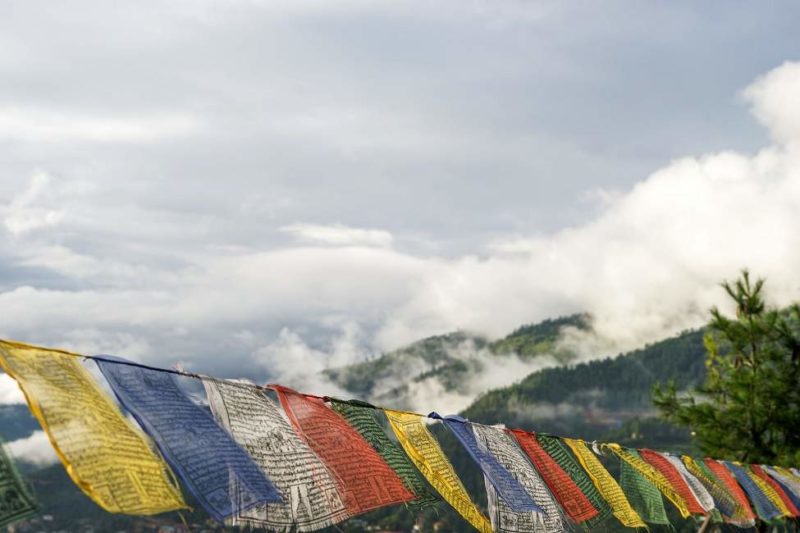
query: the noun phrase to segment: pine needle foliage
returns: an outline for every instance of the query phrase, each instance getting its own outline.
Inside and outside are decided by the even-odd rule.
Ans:
[[[736,306],[735,318],[726,316],[717,308],[711,308],[711,318],[704,340],[706,352],[706,378],[702,385],[687,393],[678,390],[674,382],[656,385],[652,400],[667,420],[691,429],[700,448],[705,454],[718,458],[756,463],[794,465],[800,463],[800,307],[796,305],[782,311],[768,306],[764,297],[764,279],[753,280],[746,269],[735,282],[724,281],[721,285]]]

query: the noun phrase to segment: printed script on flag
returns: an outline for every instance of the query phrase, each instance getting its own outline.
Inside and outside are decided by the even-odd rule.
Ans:
[[[264,471],[282,494],[285,502],[262,504],[235,513],[228,522],[233,525],[282,531],[311,531],[324,528],[340,522],[350,517],[341,498],[337,484],[326,466],[283,416],[275,403],[256,387],[245,383],[234,383],[205,379],[203,382],[213,414]]]
[[[42,425],[71,478],[92,500],[109,512],[148,515],[187,508],[180,493],[170,480],[167,466],[151,449],[146,437],[125,418],[115,404],[98,386],[74,354],[13,343],[0,340],[0,364],[6,372],[17,380],[26,397],[31,410]]]

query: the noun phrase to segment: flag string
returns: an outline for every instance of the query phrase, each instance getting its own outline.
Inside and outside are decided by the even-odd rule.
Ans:
[[[102,355],[84,355],[57,348],[47,348],[51,351],[86,360],[97,360],[106,363],[130,366],[152,371],[166,373],[199,380],[205,380],[249,388],[253,387],[263,391],[273,391],[270,385],[263,386],[251,382],[247,382],[237,379],[218,378],[214,376],[171,368],[165,368],[132,361],[106,357]],[[296,391],[302,396],[328,402],[340,402],[381,411],[389,410],[432,420],[441,420],[440,415],[432,416],[434,411],[428,414],[376,405],[362,400],[347,400],[330,396],[322,396],[310,393]],[[485,424],[457,417],[451,420],[465,424],[470,424],[485,427],[496,427],[491,424]],[[561,436],[544,432],[532,432],[524,429],[514,428],[508,428],[522,431],[529,434],[542,435],[562,439],[566,438]],[[15,346],[25,348],[30,348],[35,346],[21,342],[2,339],[3,341]],[[597,448],[597,441],[592,441],[593,448]],[[585,442],[583,439],[573,439]]]

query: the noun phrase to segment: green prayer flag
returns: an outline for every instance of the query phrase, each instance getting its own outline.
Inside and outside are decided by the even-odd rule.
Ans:
[[[630,464],[626,461],[620,459],[620,485],[632,506],[646,523],[665,525],[670,525],[661,494],[654,484],[649,481]],[[638,453],[634,450],[626,451],[638,457]]]
[[[0,443],[0,528],[31,517],[38,511],[38,506],[32,494],[27,487],[6,451],[1,440]]]
[[[338,413],[368,442],[395,472],[405,485],[416,497],[413,501],[409,502],[409,506],[419,509],[429,507],[438,503],[441,500],[428,489],[414,466],[398,445],[389,438],[379,425],[372,412],[373,407],[356,405],[348,402],[333,400],[330,406]]]
[[[598,515],[588,521],[584,524],[591,530],[596,528],[599,523],[603,522],[613,516],[611,507],[601,495],[588,475],[569,451],[564,443],[559,438],[537,433],[536,437],[540,445],[570,477],[598,511]]]

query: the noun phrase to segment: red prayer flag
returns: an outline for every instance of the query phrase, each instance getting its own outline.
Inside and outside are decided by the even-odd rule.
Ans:
[[[714,459],[709,458],[705,458],[704,462],[709,469],[722,482],[735,497],[744,510],[747,520],[754,520],[756,516],[751,507],[748,499],[743,490],[728,469]]]
[[[571,520],[577,523],[582,523],[598,515],[599,512],[571,478],[540,445],[534,435],[518,429],[507,430],[515,437],[521,448],[530,459],[554,496]]]
[[[751,465],[751,469],[755,475],[761,478],[771,486],[776,492],[782,501],[786,506],[792,515],[792,516],[796,517],[800,516],[800,513],[797,508],[781,486],[758,465]]]
[[[639,452],[642,458],[666,477],[670,483],[686,502],[690,513],[695,514],[706,514],[705,510],[700,504],[678,469],[667,459],[657,452],[647,449],[640,449]]]
[[[303,395],[291,389],[278,385],[270,385],[271,389],[275,390],[282,405],[291,422],[299,434],[320,457],[332,472],[340,487],[340,491],[348,511],[354,515],[385,506],[411,501],[415,498],[397,475],[372,447],[337,413],[331,409],[320,399]]]

